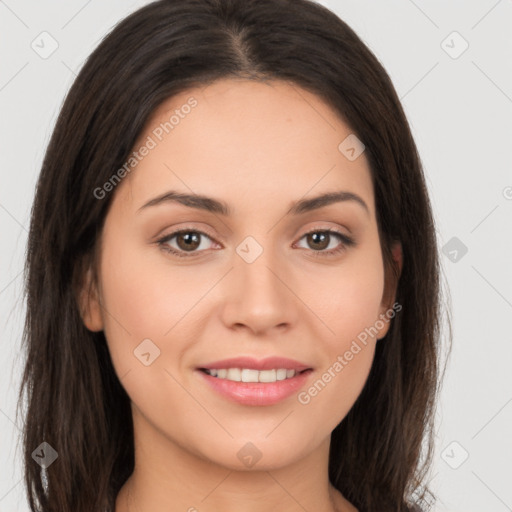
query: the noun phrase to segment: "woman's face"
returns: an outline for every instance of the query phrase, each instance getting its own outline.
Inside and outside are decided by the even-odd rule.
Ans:
[[[83,315],[89,330],[104,330],[115,370],[132,403],[136,438],[156,453],[165,444],[229,468],[249,468],[256,459],[258,468],[276,468],[301,459],[327,441],[333,428],[345,417],[362,390],[370,370],[377,340],[388,332],[391,303],[384,301],[384,272],[370,172],[364,149],[334,112],[314,94],[282,82],[264,83],[227,79],[203,88],[191,89],[165,102],[155,113],[134,148],[137,153],[117,177],[125,176],[116,187],[106,184],[102,190],[115,194],[102,233],[98,265],[98,287]],[[271,361],[260,374],[247,362],[217,363],[222,360],[240,357],[252,358],[257,363],[269,357],[289,358],[293,362]],[[200,368],[239,367],[219,377],[209,376]],[[237,382],[232,379],[267,381],[282,378],[298,365],[296,377],[274,382]],[[310,201],[325,194],[340,194],[337,201]],[[172,200],[170,192],[203,199]]]

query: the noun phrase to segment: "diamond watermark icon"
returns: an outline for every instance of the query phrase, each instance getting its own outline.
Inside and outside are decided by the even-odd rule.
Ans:
[[[458,58],[469,48],[469,44],[465,38],[457,31],[452,31],[441,43],[441,48],[454,60]]]
[[[36,461],[42,468],[46,469],[57,459],[58,455],[57,451],[47,442],[43,442],[33,451],[31,455],[34,461]]]
[[[452,441],[441,453],[441,458],[453,469],[457,469],[469,458],[469,454],[461,444],[456,441]]]
[[[151,365],[160,355],[160,350],[156,344],[149,339],[145,339],[134,349],[134,355],[146,366]]]
[[[261,459],[262,455],[261,451],[252,443],[248,442],[237,452],[237,456],[242,463],[249,468],[253,466]]]
[[[31,43],[31,48],[43,59],[47,59],[58,49],[59,45],[56,39],[50,34],[46,31],[42,31]]]
[[[338,149],[349,161],[353,161],[357,159],[365,150],[365,146],[359,138],[355,134],[351,134],[347,137],[339,144]]]
[[[468,250],[467,246],[457,237],[452,237],[442,248],[443,254],[448,257],[448,259],[454,263],[457,263],[467,254]]]
[[[263,248],[252,236],[248,236],[237,246],[236,251],[239,256],[247,263],[251,263],[255,261],[263,252]]]

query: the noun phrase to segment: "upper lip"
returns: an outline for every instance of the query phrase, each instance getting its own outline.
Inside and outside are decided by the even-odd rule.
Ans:
[[[312,368],[311,366],[292,359],[281,357],[270,357],[262,359],[258,359],[242,356],[233,358],[220,360],[200,366],[199,369],[217,369],[240,368],[260,370],[281,369],[293,369],[297,371],[301,371]]]

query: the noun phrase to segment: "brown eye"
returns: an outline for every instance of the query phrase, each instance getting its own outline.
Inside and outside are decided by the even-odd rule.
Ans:
[[[323,250],[327,248],[329,244],[331,236],[325,232],[314,232],[306,235],[308,244],[316,250]]]
[[[342,252],[351,246],[355,245],[355,241],[353,239],[342,233],[332,229],[326,230],[320,230],[319,229],[306,233],[301,239],[306,239],[307,249],[310,249],[314,256],[334,256]],[[333,243],[333,238],[338,240],[338,244],[334,243],[329,250],[325,250]]]
[[[203,238],[210,240],[212,240],[210,236],[201,231],[188,229],[183,229],[165,236],[157,241],[158,245],[168,252],[181,257],[193,256],[207,249],[207,245],[200,250],[198,250],[203,244]],[[173,239],[176,239],[175,246],[170,243]]]
[[[180,249],[187,251],[197,249],[200,244],[200,237],[202,236],[195,232],[183,232],[176,235],[177,246],[178,245]]]

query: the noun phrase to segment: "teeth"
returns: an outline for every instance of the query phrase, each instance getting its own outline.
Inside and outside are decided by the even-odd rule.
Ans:
[[[276,372],[276,379],[278,380],[282,380],[286,379],[287,375],[287,370],[285,369],[278,369]]]
[[[267,370],[263,371],[259,371],[259,382],[276,382],[277,378],[276,377],[276,370]]]
[[[230,368],[228,369],[216,369],[206,370],[207,373],[212,376],[223,379],[240,382],[255,382],[270,383],[295,377],[296,371],[292,369],[276,369],[257,371],[259,370],[251,369]]]
[[[226,378],[233,381],[240,381],[242,380],[241,371],[239,368],[231,368],[227,370],[227,374],[225,378]]]
[[[258,375],[259,377],[260,372],[256,370],[250,369],[243,369],[242,368],[241,373],[242,382],[258,382],[259,380]]]

